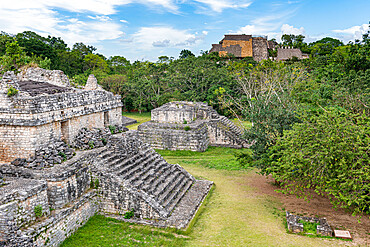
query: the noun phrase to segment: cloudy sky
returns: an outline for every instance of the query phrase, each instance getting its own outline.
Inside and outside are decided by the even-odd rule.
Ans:
[[[188,49],[198,56],[201,50],[209,50],[212,43],[216,43],[222,39],[224,34],[231,33],[241,33],[257,35],[268,35],[268,39],[275,38],[279,41],[282,34],[302,34],[306,36],[306,41],[310,42],[328,36],[337,38],[345,42],[356,39],[360,39],[362,34],[368,30],[370,18],[370,0],[276,0],[272,1],[260,0],[107,0],[0,0],[0,30],[9,33],[14,34],[28,30],[34,31],[43,36],[49,35],[59,37],[66,41],[71,48],[75,42],[80,42],[97,47],[97,52],[103,54],[108,57],[112,55],[121,55],[127,58],[132,62],[136,60],[147,60],[156,61],[158,57],[163,55],[177,57],[182,49]]]

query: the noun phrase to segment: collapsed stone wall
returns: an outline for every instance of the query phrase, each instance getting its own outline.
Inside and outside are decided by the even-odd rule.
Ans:
[[[63,71],[59,70],[48,70],[41,68],[36,68],[31,67],[24,70],[22,70],[17,76],[18,80],[23,81],[47,82],[54,85],[62,87],[70,87],[70,83],[68,78],[64,73]]]

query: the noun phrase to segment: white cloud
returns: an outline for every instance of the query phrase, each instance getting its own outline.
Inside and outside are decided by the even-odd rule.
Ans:
[[[331,30],[336,34],[337,38],[342,39],[345,43],[349,41],[353,41],[357,39],[358,40],[362,40],[362,35],[366,33],[370,30],[369,28],[369,24],[363,24],[359,26],[354,26],[346,29],[340,30]]]
[[[296,28],[293,26],[287,24],[283,24],[281,27],[281,30],[282,34],[287,34],[300,35],[304,35],[305,33],[305,29],[303,27],[297,28]]]
[[[126,20],[122,20],[124,19],[120,20],[120,22],[125,23],[130,23]]]
[[[6,9],[11,10],[26,9],[62,9],[67,10],[73,12],[90,12],[102,15],[108,15],[116,13],[115,7],[129,4],[134,3],[144,4],[148,6],[160,6],[167,9],[171,11],[177,11],[178,7],[173,3],[173,0],[62,0],[64,1],[56,0],[16,0],[6,6]],[[3,6],[2,9],[5,9]]]
[[[157,26],[155,27],[141,27],[138,32],[134,33],[131,40],[135,45],[136,49],[150,50],[154,47],[180,47],[185,46],[189,47],[198,44],[202,40],[203,40],[207,32],[203,32],[199,36],[198,33],[191,33],[187,30],[182,30],[176,29],[172,27],[166,26]],[[126,39],[125,42],[129,43]]]
[[[282,13],[278,14],[270,15],[266,16],[257,18],[251,21],[251,24],[245,26],[236,31],[236,33],[242,34],[263,35],[267,35],[269,39],[273,38],[278,39],[280,38],[278,32],[276,32],[281,26],[284,19],[287,14],[285,13]]]
[[[217,12],[221,12],[225,9],[231,8],[234,9],[242,8],[246,8],[250,6],[252,2],[248,0],[237,1],[231,0],[194,0],[194,1],[205,5],[212,9],[213,11]]]

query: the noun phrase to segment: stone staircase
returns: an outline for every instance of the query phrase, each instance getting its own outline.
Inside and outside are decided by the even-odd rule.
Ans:
[[[237,126],[230,120],[227,117],[218,115],[218,118],[214,117],[214,118],[210,120],[210,125],[217,126],[220,131],[222,131],[224,136],[228,139],[229,139],[230,145],[225,145],[227,146],[241,148],[245,147],[249,147],[249,145],[246,140],[242,138],[243,134],[243,130]]]
[[[194,177],[178,165],[169,164],[147,144],[140,143],[140,148],[133,152],[127,152],[114,145],[109,145],[98,153],[95,160],[100,164],[98,168],[104,176],[109,176],[121,182],[124,186],[129,187],[131,191],[135,191],[135,196],[141,197],[147,203],[156,211],[165,213],[158,213],[163,217],[168,217],[177,204],[189,189],[195,181]],[[149,198],[152,200],[145,200]]]

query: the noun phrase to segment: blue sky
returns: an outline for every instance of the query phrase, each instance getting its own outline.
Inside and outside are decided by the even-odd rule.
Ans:
[[[132,62],[136,60],[145,60],[156,61],[159,56],[177,57],[182,49],[188,49],[198,56],[202,50],[209,50],[212,43],[217,43],[222,39],[224,34],[233,33],[241,33],[257,35],[268,35],[269,39],[275,38],[279,41],[282,34],[302,34],[306,36],[306,41],[311,42],[327,36],[337,38],[346,43],[351,40],[358,39],[368,30],[368,24],[370,20],[370,0],[277,0],[273,1],[259,0],[108,0],[16,0],[12,1],[0,0],[0,30],[13,34],[29,30],[34,31],[44,36],[50,35],[60,37],[68,43],[71,48],[75,42],[80,42],[97,47],[97,52],[106,56],[119,55],[124,56]]]

